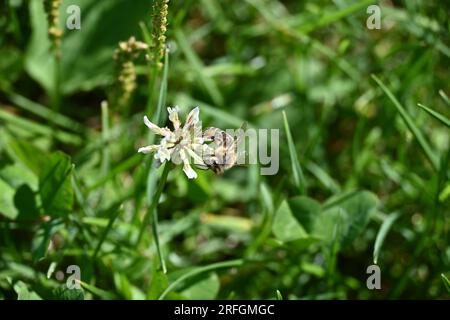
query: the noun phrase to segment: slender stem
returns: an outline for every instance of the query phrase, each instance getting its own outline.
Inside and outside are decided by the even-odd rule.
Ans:
[[[101,162],[101,181],[104,181],[105,178],[108,178],[107,182],[111,176],[110,171],[110,154],[108,137],[109,135],[109,110],[108,103],[104,100],[101,104],[101,112],[102,134],[102,140],[105,141],[104,146],[102,149]],[[96,202],[100,204],[103,198],[105,187],[103,186],[96,195]]]
[[[96,247],[92,256],[92,260],[93,262],[96,258],[100,250],[102,245],[105,240],[115,221],[119,214],[121,205],[114,207],[112,214],[110,214],[110,217],[107,225]]]
[[[144,217],[138,237],[136,245],[139,245],[146,228],[147,224],[149,221],[150,217],[152,217],[152,231],[160,262],[161,269],[166,273],[166,268],[165,263],[160,245],[158,233],[158,218],[156,209],[161,195],[166,182],[167,178],[170,168],[170,164],[166,163],[164,165],[163,172],[158,182],[157,189],[152,197],[150,206],[146,213]]]
[[[102,127],[102,138],[105,142],[105,144],[102,150],[102,161],[101,166],[102,176],[106,176],[108,174],[110,167],[110,160],[109,143],[108,139],[109,135],[109,115],[108,104],[105,102],[101,104]]]
[[[157,67],[153,64],[149,65],[148,74],[149,79],[148,86],[148,92],[146,108],[146,113],[150,115],[153,107],[153,103],[154,93],[156,84],[156,80],[158,76],[158,71]]]
[[[61,74],[61,60],[60,56],[55,53],[54,59],[55,61],[54,76],[53,91],[52,104],[53,110],[57,115],[59,112],[61,96],[61,86],[60,82]]]
[[[61,66],[61,61],[60,57],[57,52],[54,55],[54,65],[53,86],[53,90],[51,98],[52,100],[51,107],[52,105],[52,110],[55,114],[59,114],[61,95],[61,89],[60,80],[61,76],[60,72]],[[56,130],[56,126],[52,121],[51,126],[52,132],[52,136],[55,132]],[[52,141],[53,141],[53,137],[52,137]]]

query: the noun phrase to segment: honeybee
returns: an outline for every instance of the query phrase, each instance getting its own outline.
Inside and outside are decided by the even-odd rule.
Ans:
[[[238,158],[242,154],[238,153],[238,145],[242,136],[234,137],[232,136],[221,129],[213,127],[209,127],[204,131],[203,136],[204,141],[211,142],[204,150],[203,159],[207,169],[211,169],[216,174],[221,174],[225,171],[235,166]],[[241,129],[245,130],[246,124],[241,125]]]

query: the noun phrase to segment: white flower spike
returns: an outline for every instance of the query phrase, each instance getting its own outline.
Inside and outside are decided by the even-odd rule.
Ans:
[[[173,125],[174,129],[172,132],[168,127],[161,128],[153,123],[144,115],[144,122],[147,127],[156,134],[163,136],[159,145],[151,145],[139,148],[137,152],[146,154],[151,153],[155,153],[154,157],[162,163],[166,161],[171,161],[176,164],[183,164],[183,171],[189,179],[193,179],[197,178],[197,174],[191,167],[190,159],[193,159],[195,164],[205,166],[201,156],[204,145],[204,141],[202,135],[201,128],[199,128],[199,107],[194,108],[188,115],[185,123],[182,128],[178,113],[179,109],[176,105],[174,108],[167,108],[169,115],[169,119]]]

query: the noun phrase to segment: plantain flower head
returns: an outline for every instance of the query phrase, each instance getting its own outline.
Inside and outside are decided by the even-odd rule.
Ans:
[[[204,147],[204,140],[202,135],[201,124],[199,120],[199,106],[190,111],[183,126],[179,119],[179,108],[176,106],[173,108],[168,107],[169,119],[173,126],[173,131],[167,127],[162,128],[153,123],[144,115],[144,123],[154,133],[162,136],[161,142],[157,145],[149,145],[138,149],[138,152],[146,154],[151,153],[155,153],[155,158],[161,163],[167,161],[171,161],[175,164],[183,164],[183,171],[189,179],[193,179],[197,178],[197,173],[191,168],[191,160],[193,160],[195,165],[202,166],[206,166],[201,157]]]

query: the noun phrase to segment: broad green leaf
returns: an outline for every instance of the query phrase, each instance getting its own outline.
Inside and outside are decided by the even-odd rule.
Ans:
[[[179,293],[187,299],[192,300],[210,300],[215,299],[219,291],[220,285],[219,279],[216,273],[213,272],[205,277],[200,278],[200,280]]]
[[[14,204],[14,198],[15,192],[13,188],[7,183],[0,178],[0,214],[1,214],[10,219],[15,219],[18,215],[18,211]]]
[[[39,215],[39,211],[37,207],[35,192],[37,188],[37,177],[28,168],[16,162],[15,164],[6,166],[0,170],[0,189],[6,190],[0,196],[4,201],[0,200],[4,207],[6,202],[8,203],[7,199],[9,199],[9,203],[14,207],[14,217],[9,217],[24,220],[35,220]],[[0,204],[0,212],[2,211],[2,207]],[[5,184],[5,183],[9,185],[9,189]],[[11,191],[13,195],[11,198]]]
[[[319,238],[327,244],[332,243],[335,239],[336,227],[342,228],[342,225],[347,222],[344,222],[347,215],[340,207],[334,207],[325,211],[321,211],[314,221],[313,234]]]
[[[319,240],[329,243],[334,241],[334,237],[336,225],[340,225],[339,236],[341,245],[346,246],[353,242],[353,241],[365,227],[368,221],[370,213],[376,208],[378,201],[377,197],[371,193],[366,191],[348,193],[344,196],[339,196],[330,204],[321,205],[313,199],[303,196],[299,196],[282,202],[276,213],[273,224],[272,229],[276,237],[283,242],[291,241],[296,244],[299,241],[299,248],[307,246]]]
[[[18,295],[17,300],[42,300],[42,299],[38,294],[33,291],[29,290],[27,286],[24,282],[20,281],[19,281],[14,285],[14,289],[17,294]]]
[[[323,210],[318,219],[315,219],[314,234],[329,242],[333,241],[334,228],[338,223],[340,226],[339,235],[341,246],[345,247],[351,244],[358,235],[363,231],[367,224],[371,213],[375,210],[378,204],[378,198],[373,193],[366,191],[360,191],[351,193],[342,198],[338,201],[333,202],[332,207],[324,206]]]
[[[74,288],[69,289],[66,284],[62,284],[57,288],[53,290],[53,294],[57,300],[84,300],[84,292],[82,289],[78,289]]]
[[[298,221],[291,210],[288,201],[284,200],[281,204],[276,212],[272,226],[272,230],[275,236],[281,241],[286,242],[308,237],[307,233],[300,223]]]
[[[7,141],[7,150],[10,157],[19,162],[23,164],[32,171],[35,175],[39,175],[40,171],[47,161],[47,157],[44,151],[38,148],[32,144],[28,142],[21,140],[17,140],[11,139]]]
[[[114,275],[114,283],[116,288],[123,296],[126,300],[131,300],[132,298],[132,286],[125,275],[125,274],[117,272],[115,272]]]
[[[40,215],[36,199],[36,195],[34,191],[26,184],[22,184],[19,188],[17,188],[15,193],[14,200],[14,204],[17,209],[19,213],[18,218],[19,220],[32,221],[37,219]]]
[[[168,282],[167,275],[162,272],[163,271],[158,270],[158,264],[157,259],[153,259],[152,268],[152,276],[150,280],[150,287],[147,296],[148,299],[153,300],[157,299],[168,286]]]
[[[70,157],[61,152],[56,152],[51,154],[47,162],[43,167],[39,175],[39,193],[45,214],[49,215],[53,217],[66,215],[71,211],[73,204],[73,190],[71,182],[72,166]]]
[[[304,196],[300,196],[289,199],[288,202],[294,216],[297,220],[308,233],[312,233],[313,231],[315,219],[320,215],[321,209],[321,205],[316,201],[308,197]]]
[[[29,186],[32,190],[37,190],[38,184],[38,180],[36,175],[30,170],[26,167],[18,163],[14,163],[14,164],[6,166],[0,169],[0,178],[1,178],[14,188],[18,188],[25,184]]]

